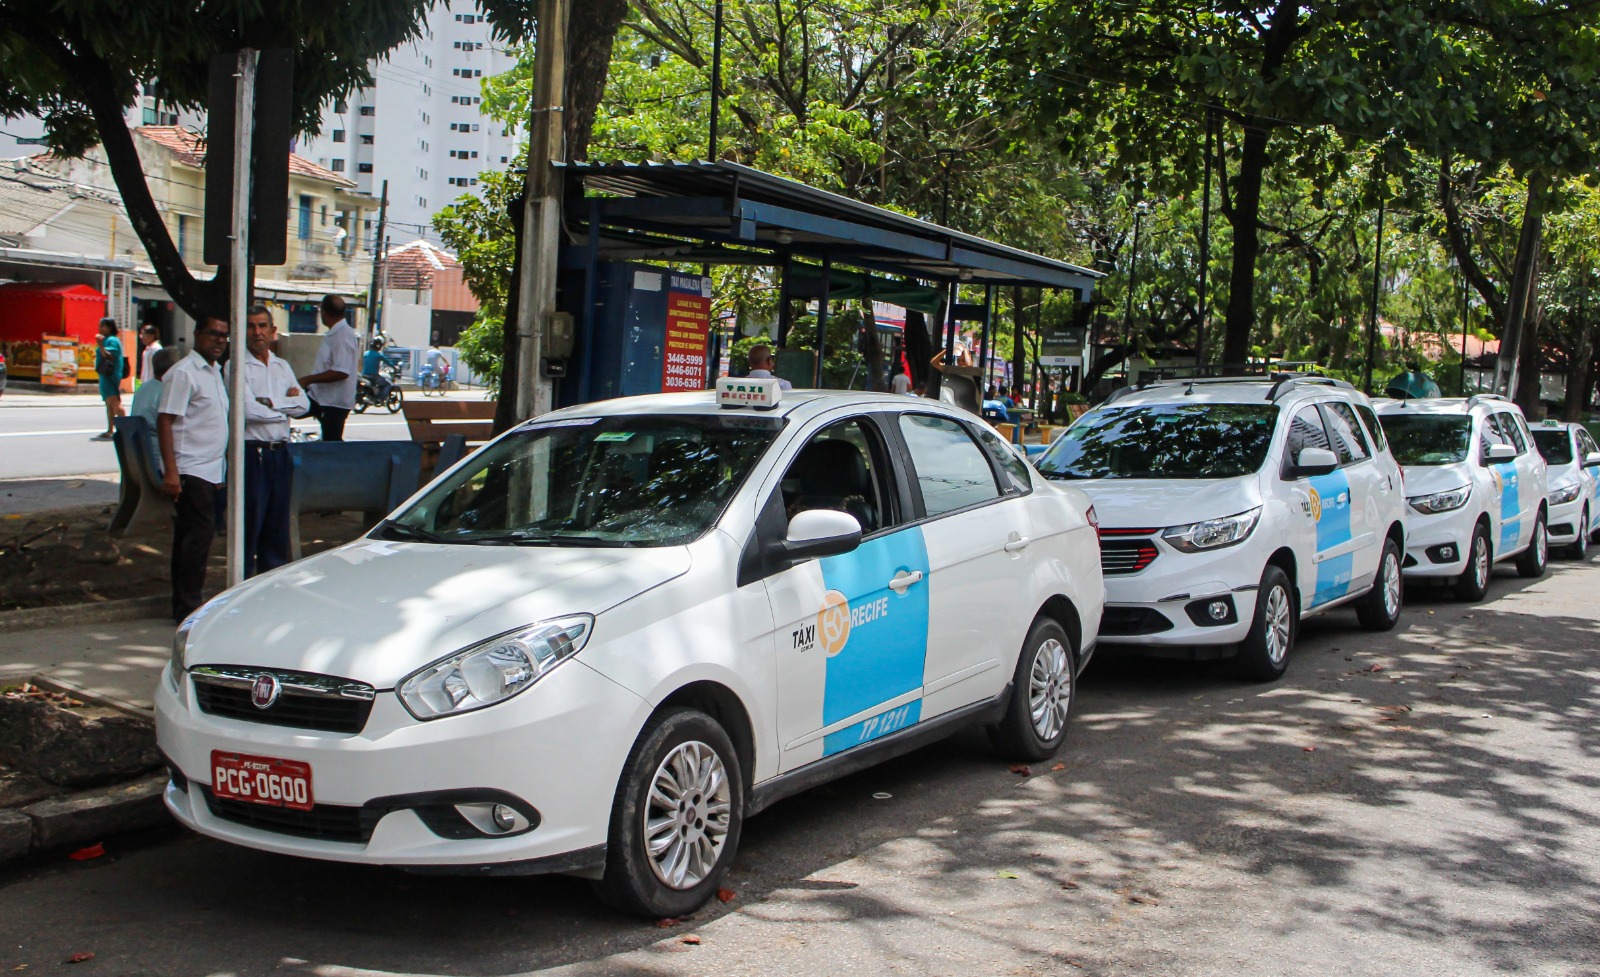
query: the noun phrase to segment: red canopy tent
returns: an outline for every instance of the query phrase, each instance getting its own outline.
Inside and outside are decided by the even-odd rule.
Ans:
[[[91,346],[97,341],[99,320],[106,315],[106,296],[90,286],[81,284],[14,282],[0,285],[0,340],[15,342],[39,342],[43,335],[67,335]]]

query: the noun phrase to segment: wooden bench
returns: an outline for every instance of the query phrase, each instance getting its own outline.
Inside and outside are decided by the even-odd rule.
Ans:
[[[493,400],[426,400],[406,399],[402,406],[411,440],[423,445],[422,467],[425,478],[430,478],[436,469],[441,470],[460,458],[466,452],[458,449],[440,465],[440,447],[453,436],[459,436],[458,445],[462,448],[469,445],[475,448],[493,437],[493,421],[497,405]]]

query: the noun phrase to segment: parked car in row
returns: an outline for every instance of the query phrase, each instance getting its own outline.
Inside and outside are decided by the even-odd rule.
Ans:
[[[1367,398],[1347,383],[1314,375],[1172,380],[1124,390],[1080,418],[1038,459],[1037,467],[1047,478],[1081,487],[1096,504],[1108,601],[1101,629],[1101,646],[1129,646],[1143,653],[1195,659],[1233,657],[1240,673],[1263,681],[1282,676],[1302,618],[1343,607],[1354,608],[1364,628],[1387,631],[1399,620],[1403,599],[1401,561],[1407,542],[1402,477]]]
[[[1452,583],[1459,599],[1476,602],[1485,596],[1495,563],[1512,559],[1523,577],[1541,577],[1546,569],[1549,517],[1546,464],[1536,448],[1520,408],[1503,395],[1481,394],[1466,398],[1435,398],[1379,401],[1376,409],[1403,470],[1407,500],[1411,510],[1404,571],[1407,578]]]
[[[1547,419],[1532,428],[1533,441],[1547,464],[1550,545],[1562,547],[1575,559],[1586,559],[1589,544],[1600,531],[1600,476],[1600,450],[1590,432],[1580,424]]]

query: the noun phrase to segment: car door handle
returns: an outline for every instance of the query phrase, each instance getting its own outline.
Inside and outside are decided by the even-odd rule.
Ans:
[[[1004,550],[1011,553],[1018,552],[1026,548],[1031,541],[1029,537],[1023,537],[1013,533],[1011,538],[1004,545]]]
[[[898,595],[903,595],[909,587],[921,581],[924,575],[920,569],[913,571],[900,571],[887,585]]]

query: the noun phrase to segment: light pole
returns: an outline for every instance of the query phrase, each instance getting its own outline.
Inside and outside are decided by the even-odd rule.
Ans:
[[[1125,373],[1130,372],[1132,351],[1131,333],[1133,298],[1136,284],[1137,262],[1142,218],[1149,208],[1145,201],[1139,201],[1135,208],[1132,250],[1129,264],[1126,306],[1124,322],[1124,365]]]
[[[954,321],[954,305],[958,296],[958,287],[952,280],[947,287],[947,298],[945,306],[943,345],[945,353],[945,362],[953,364],[955,328]],[[943,169],[940,223],[941,227],[948,227],[948,216],[950,188],[951,158],[958,150],[949,147],[937,147],[936,154]]]
[[[711,94],[708,161],[714,163],[718,157],[719,116],[721,89],[721,77],[722,41],[724,10],[723,0],[716,0],[714,11],[714,24],[713,51],[710,88]]]

